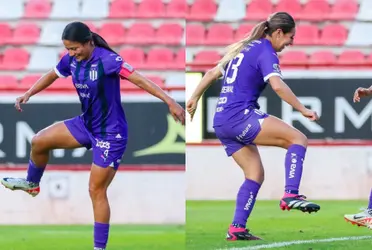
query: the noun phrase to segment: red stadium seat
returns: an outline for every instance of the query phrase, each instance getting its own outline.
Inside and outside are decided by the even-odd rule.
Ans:
[[[186,24],[186,44],[189,45],[203,45],[205,42],[206,36],[206,32],[205,28],[202,24],[196,23]]]
[[[156,33],[156,43],[161,44],[163,44],[180,45],[184,34],[183,29],[183,28],[180,24],[174,23],[163,23],[158,29]]]
[[[255,25],[251,24],[244,23],[243,25],[242,23],[236,31],[234,39],[236,40],[240,40],[244,38],[254,27],[254,26]]]
[[[28,51],[25,50],[21,48],[9,48],[4,51],[3,60],[0,66],[0,69],[5,70],[24,70],[27,66],[29,62],[29,56],[30,58]]]
[[[110,5],[108,18],[131,18],[135,17],[136,11],[136,5],[134,1],[132,0],[113,0]]]
[[[331,51],[317,51],[313,53],[312,53],[310,57],[309,62],[311,68],[326,68],[328,69],[334,65],[335,65],[337,60],[335,54]]]
[[[201,51],[197,53],[196,54],[194,58],[193,63],[197,64],[201,64],[200,66],[198,65],[192,66],[191,69],[198,70],[203,70],[210,69],[211,67],[211,65],[216,65],[219,59],[220,60],[221,59],[221,55],[216,51],[212,51],[208,50],[209,51]]]
[[[126,43],[133,44],[153,44],[156,40],[155,36],[156,38],[155,30],[151,24],[152,23],[134,23],[127,32]]]
[[[341,53],[338,58],[337,63],[339,65],[344,68],[353,68],[356,66],[366,67],[365,66],[367,59],[366,57],[361,51],[357,50],[346,50],[342,52]],[[344,64],[350,64],[350,66],[348,65],[341,65]]]
[[[165,87],[165,82],[163,78],[159,76],[149,75],[145,76],[150,80],[152,81],[160,87],[163,88]]]
[[[165,17],[165,6],[162,1],[163,0],[142,0],[137,10],[136,17],[139,18],[160,18]]]
[[[111,23],[103,23],[99,31],[99,33],[109,44],[114,46],[122,44],[125,42],[125,29],[123,25],[119,22],[113,22]]]
[[[308,57],[305,52],[301,51],[288,51],[283,54],[280,59],[281,66],[283,66],[283,68],[288,68],[305,69],[307,66],[308,61]]]
[[[330,14],[331,10],[330,4],[329,4],[327,0],[309,0],[304,7],[302,12],[299,18],[303,20],[316,21],[323,20],[327,19]]]
[[[204,21],[208,21],[213,19],[217,11],[217,5],[214,0],[195,0],[190,9],[190,13],[188,14],[187,19],[192,20]]]
[[[47,91],[51,91],[49,90],[56,91],[70,91],[75,90],[71,77],[66,77],[68,78],[59,78],[51,85],[45,90]],[[32,75],[27,75],[23,77],[19,86],[20,89],[26,90],[33,86],[37,80],[39,80],[42,75],[36,74],[30,74]]]
[[[96,25],[92,22],[87,21],[89,22],[84,22],[89,28],[92,32],[98,33],[98,29]]]
[[[372,53],[370,53],[367,57],[367,62],[370,67],[372,64]]]
[[[123,58],[123,60],[127,62],[135,68],[139,69],[143,69],[145,64],[145,54],[143,50],[139,48],[125,48],[119,51],[119,55]]]
[[[24,12],[24,18],[43,19],[44,19],[48,18],[51,12],[52,7],[51,2],[50,2],[47,0],[30,0],[26,2],[26,4]]]
[[[317,25],[307,24],[301,24],[297,27],[294,42],[295,45],[314,45],[318,44],[319,40],[320,31]]]
[[[169,2],[166,9],[166,17],[173,18],[182,18],[184,19],[188,10],[188,6],[186,1],[184,0],[173,0]]]
[[[10,25],[6,23],[0,23],[0,45],[3,45],[8,43],[11,39],[13,34],[12,35],[12,30]]]
[[[303,8],[299,0],[280,0],[276,6],[275,11],[278,12],[286,12],[290,13],[293,18],[296,19],[302,11],[302,7]]]
[[[175,69],[184,70],[185,66],[186,56],[185,48],[183,47],[180,49],[179,49],[176,55],[175,62]]]
[[[19,88],[22,89],[26,90],[28,89],[36,83],[36,81],[40,79],[42,75],[37,74],[33,74],[31,75],[27,75],[23,77],[20,81],[20,83]]]
[[[273,12],[273,5],[271,1],[269,0],[252,0],[247,6],[246,11],[246,15],[245,19],[248,20],[252,20],[263,21],[267,19],[269,15]]]
[[[220,23],[218,24],[214,24],[210,26],[207,32],[207,34],[205,44],[210,45],[217,45],[215,46],[222,45],[227,45],[233,42],[234,41],[233,34],[234,32],[232,26],[229,24],[224,24]]]
[[[68,91],[75,90],[75,88],[72,82],[71,76],[67,78],[59,78],[51,85],[47,88],[47,90],[62,91]]]
[[[327,18],[331,20],[354,20],[357,14],[359,9],[358,2],[357,0],[337,0],[332,6],[330,15]]]
[[[0,90],[14,90],[18,88],[18,81],[16,77],[11,75],[0,75]]]
[[[40,35],[40,29],[36,24],[30,23],[21,23],[15,28],[14,32],[12,40],[11,38],[11,43],[16,45],[25,44],[34,44],[38,42]]]
[[[151,69],[164,69],[164,70],[172,68],[173,65],[174,67],[174,53],[170,49],[164,48],[152,48],[147,54],[146,68]]]
[[[343,45],[345,42],[348,36],[348,32],[346,28],[346,27],[341,24],[330,24],[322,28],[322,29],[320,43],[324,45]]]

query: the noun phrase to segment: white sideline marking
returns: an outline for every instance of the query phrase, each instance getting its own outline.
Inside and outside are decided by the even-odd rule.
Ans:
[[[230,248],[218,249],[221,250],[245,250],[264,249],[275,248],[288,246],[293,245],[299,245],[311,243],[333,242],[338,241],[344,241],[355,240],[368,239],[372,238],[372,236],[353,236],[349,237],[331,238],[315,240],[317,239],[311,240],[299,240],[295,241],[279,242],[272,243],[270,244],[258,245],[250,247],[234,248]]]

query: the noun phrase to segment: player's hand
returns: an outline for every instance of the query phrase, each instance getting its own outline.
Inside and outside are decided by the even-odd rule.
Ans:
[[[197,108],[198,100],[192,99],[190,99],[187,103],[186,107],[188,112],[189,113],[191,118],[190,119],[191,122],[193,119],[193,117]]]
[[[171,104],[168,104],[170,112],[176,122],[181,122],[183,126],[185,123],[185,111],[182,107],[182,106],[177,103],[177,102],[173,100],[169,103]]]
[[[315,121],[319,120],[319,117],[317,113],[316,112],[309,109],[306,109],[302,112],[301,112],[303,116],[311,120],[311,121]]]
[[[16,97],[15,108],[20,112],[24,111],[21,109],[21,105],[19,104],[23,104],[27,103],[31,95],[29,94],[31,93],[26,92],[24,95],[17,98]]]
[[[360,87],[361,88],[356,89],[356,91],[354,93],[353,99],[354,103],[356,102],[360,102],[360,98],[363,97],[365,97],[371,94],[371,91],[369,89]]]

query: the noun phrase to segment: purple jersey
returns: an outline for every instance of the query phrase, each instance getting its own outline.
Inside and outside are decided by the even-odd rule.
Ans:
[[[55,69],[56,74],[60,77],[65,77],[72,76],[72,81],[80,98],[82,113],[81,117],[87,130],[94,136],[102,138],[112,135],[120,134],[125,137],[127,136],[127,124],[124,111],[121,104],[120,87],[120,75],[123,71],[123,66],[130,67],[127,63],[123,64],[123,60],[119,55],[101,47],[95,47],[92,55],[90,59],[85,61],[76,61],[75,57],[70,57],[68,53],[61,59]]]
[[[252,42],[248,45],[233,59],[227,64],[225,68],[220,67],[223,75],[223,83],[219,98],[217,102],[216,112],[214,118],[214,126],[219,126],[229,122],[237,121],[243,118],[247,108],[252,107],[259,109],[257,101],[262,92],[265,88],[270,77],[275,75],[281,77],[281,73],[279,65],[279,60],[277,55],[270,42],[266,39],[259,39]]]

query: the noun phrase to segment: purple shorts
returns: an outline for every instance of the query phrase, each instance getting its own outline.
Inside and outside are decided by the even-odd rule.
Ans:
[[[230,156],[246,145],[254,145],[253,142],[261,130],[261,125],[264,119],[268,117],[268,114],[262,112],[262,111],[252,108],[250,109],[246,109],[244,114],[245,114],[243,119],[229,123],[219,126],[215,126],[214,128],[216,135],[221,142],[228,156]]]
[[[126,148],[127,142],[127,138],[126,134],[118,134],[110,136],[102,140],[100,137],[92,135],[86,128],[80,116],[78,116],[71,119],[65,120],[64,123],[67,127],[73,136],[80,144],[88,149],[88,150],[92,148],[93,156],[93,163],[98,166],[105,168],[107,167],[111,167],[117,170],[119,166],[121,160]]]

